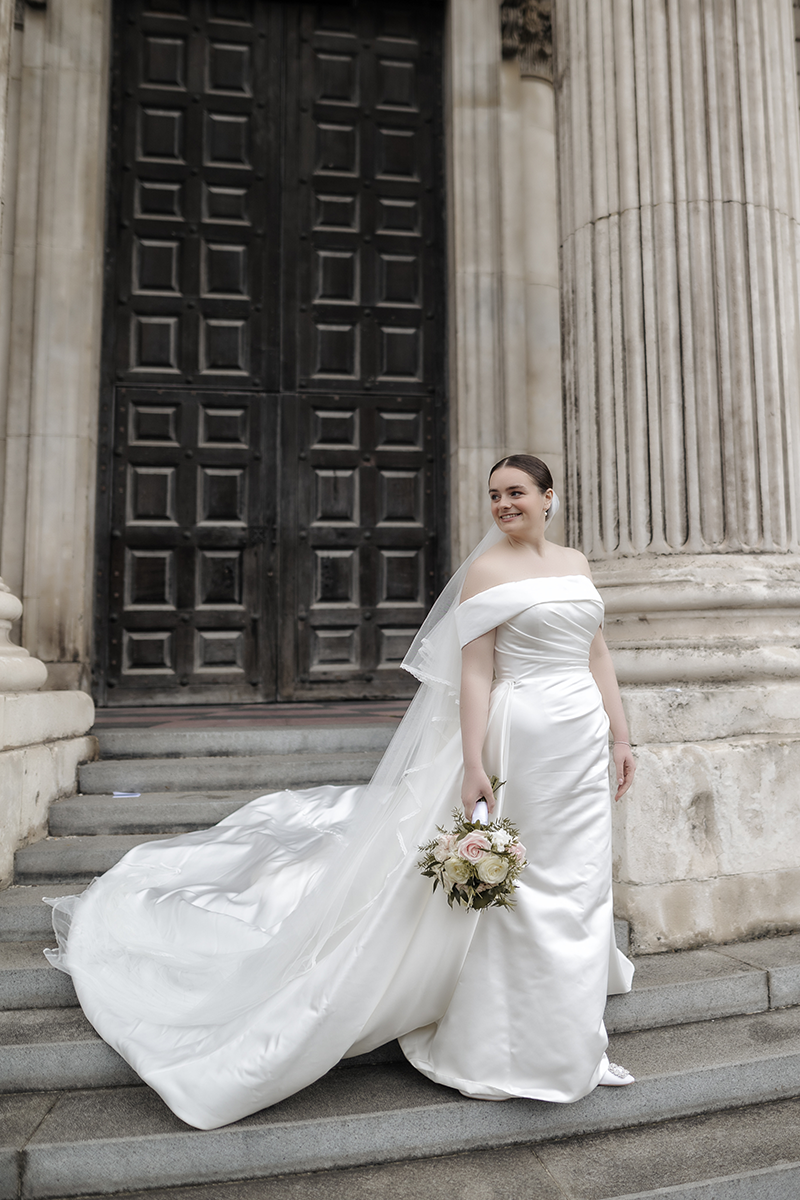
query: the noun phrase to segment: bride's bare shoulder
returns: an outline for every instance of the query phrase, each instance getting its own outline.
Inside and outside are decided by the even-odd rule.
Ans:
[[[504,542],[493,546],[477,559],[469,568],[461,594],[461,601],[469,599],[484,591],[499,585],[520,580],[538,574],[543,576],[584,575],[591,579],[591,573],[588,561],[580,551],[567,547],[549,545],[545,561],[539,571],[520,570],[521,565]]]
[[[469,599],[481,592],[508,581],[507,550],[502,542],[491,547],[472,563],[467,573],[461,595],[461,601]]]
[[[581,574],[591,578],[591,572],[588,560],[583,553],[575,549],[568,547],[559,547],[559,553],[560,564],[567,569],[562,573]]]

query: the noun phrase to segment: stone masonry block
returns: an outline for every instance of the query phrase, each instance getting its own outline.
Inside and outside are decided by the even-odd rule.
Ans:
[[[91,736],[57,740],[0,752],[0,886],[10,883],[13,873],[13,857],[16,848],[45,835],[49,809],[51,801],[75,792],[79,764],[93,758],[96,752],[96,741]]]
[[[638,885],[622,882],[614,884],[615,912],[631,923],[631,946],[633,954],[647,954],[670,949],[686,949],[705,945],[741,941],[769,934],[787,933],[800,928],[800,868],[792,870],[755,872],[708,879],[687,879],[647,885]]]
[[[800,739],[770,737],[662,745],[650,744],[637,747],[638,771],[633,789],[615,808],[615,878],[624,884],[640,887],[685,880],[711,880],[738,875],[800,870]]]

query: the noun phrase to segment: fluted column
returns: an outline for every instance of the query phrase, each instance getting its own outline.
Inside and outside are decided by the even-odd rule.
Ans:
[[[791,0],[555,0],[555,35],[567,523],[569,541],[586,551],[606,603],[605,631],[621,683],[640,768],[632,792],[614,808],[616,910],[632,922],[635,947],[645,951],[733,940],[800,925],[800,461],[800,139]]]
[[[528,451],[544,459],[551,469],[559,495],[563,490],[563,465],[556,170],[555,107],[552,78],[551,0],[503,0],[500,11],[503,34],[503,61],[501,76],[501,148],[502,166],[503,312],[506,451]],[[562,543],[565,535],[561,511],[547,534],[552,539]]]
[[[450,0],[447,19],[446,111],[448,136],[449,370],[452,561],[458,563],[487,529],[486,487],[488,467],[505,454],[527,450],[543,455],[552,467],[561,491],[561,428],[554,127],[549,0]],[[561,540],[563,527],[560,518],[553,534]]]
[[[0,237],[2,233],[2,224],[7,195],[8,181],[6,174],[6,151],[9,139],[8,111],[11,70],[14,4],[12,0],[0,0]]]
[[[752,550],[797,552],[800,541],[800,346],[798,117],[791,0],[666,0],[558,0],[556,11],[563,337],[569,535],[593,560],[631,554]]]
[[[0,0],[0,522],[2,518],[2,503],[5,469],[5,444],[7,420],[7,392],[6,385],[9,344],[11,308],[11,279],[13,267],[13,237],[14,203],[16,195],[16,173],[19,85],[19,37],[14,36],[14,0]]]
[[[500,139],[500,20],[497,0],[460,0],[449,5],[447,28],[447,113],[449,176],[448,194],[450,330],[450,398],[453,560],[458,563],[486,530],[485,473],[505,448],[505,422],[503,363]]]
[[[4,497],[0,535],[0,570],[25,607],[21,640],[49,666],[48,688],[88,687],[91,654],[96,452],[102,320],[105,165],[111,7],[105,0],[50,0],[45,7],[19,6],[24,21],[19,86],[19,120],[8,363],[0,391],[7,396]]]

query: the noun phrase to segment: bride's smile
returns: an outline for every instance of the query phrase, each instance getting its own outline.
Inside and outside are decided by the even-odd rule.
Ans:
[[[499,528],[519,530],[519,536],[527,538],[543,537],[544,525],[552,498],[552,490],[541,491],[523,471],[513,467],[505,467],[494,472],[489,491],[492,516]]]

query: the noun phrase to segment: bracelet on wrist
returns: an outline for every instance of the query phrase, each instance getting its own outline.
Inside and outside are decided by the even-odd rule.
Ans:
[[[614,745],[625,745],[632,749],[631,743],[627,741],[614,739]]]

